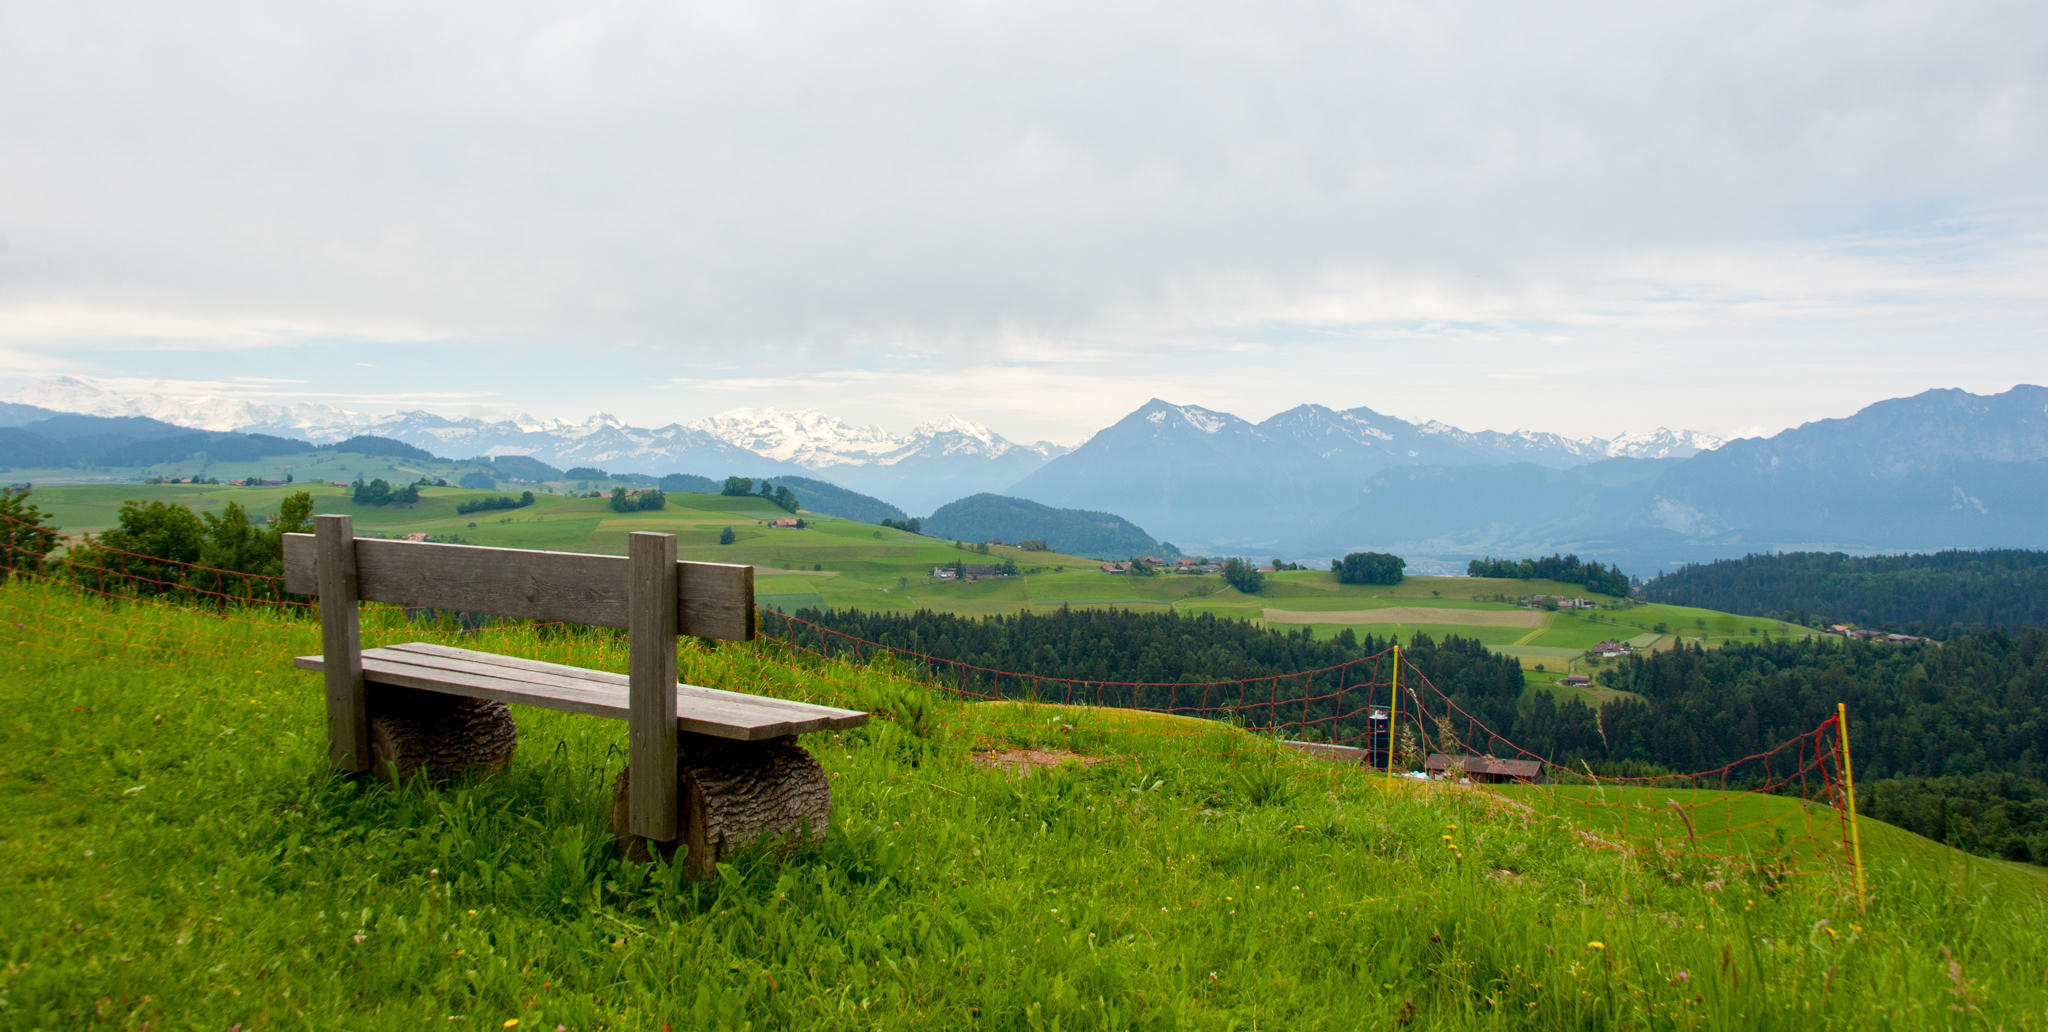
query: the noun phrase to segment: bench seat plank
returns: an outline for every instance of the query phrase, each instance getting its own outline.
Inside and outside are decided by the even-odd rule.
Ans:
[[[365,681],[623,719],[629,716],[628,681],[626,675],[425,643],[407,643],[362,651],[362,673]],[[678,730],[740,741],[757,741],[821,730],[845,729],[867,723],[867,713],[680,684],[676,685]],[[295,666],[315,672],[325,669],[321,655],[296,657]]]

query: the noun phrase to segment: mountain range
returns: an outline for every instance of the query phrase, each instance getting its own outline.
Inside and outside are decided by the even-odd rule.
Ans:
[[[1413,423],[1367,409],[1301,405],[1255,423],[1226,412],[1154,399],[1069,451],[1047,443],[1020,446],[968,420],[940,418],[901,436],[813,411],[737,410],[649,430],[601,414],[579,423],[519,418],[492,421],[415,411],[371,417],[315,405],[249,406],[124,395],[90,381],[66,378],[37,384],[0,404],[0,426],[17,426],[56,410],[159,420],[185,427],[330,443],[369,432],[449,457],[522,457],[560,467],[595,466],[617,473],[803,477],[887,500],[908,512],[933,512],[952,500],[985,494],[1122,517],[1144,533],[1197,554],[1325,558],[1364,549],[1401,553],[1418,572],[1461,568],[1468,558],[1574,552],[1645,574],[1680,564],[1759,551],[1823,548],[1854,552],[2048,546],[2048,391],[2026,384],[1996,396],[1941,389],[1873,404],[1852,416],[1809,423],[1770,437],[1731,441],[1671,429],[1607,438],[1572,438],[1542,432],[1467,431],[1435,421]]]
[[[446,416],[419,410],[372,416],[317,404],[269,405],[243,401],[201,400],[150,392],[126,393],[86,378],[57,377],[18,391],[7,401],[37,409],[115,417],[143,417],[197,429],[267,434],[327,444],[365,433],[400,440],[450,458],[525,456],[559,467],[591,466],[624,473],[771,476],[809,475],[828,470],[833,483],[924,513],[963,495],[1003,488],[1067,450],[1047,442],[1019,446],[980,424],[950,416],[924,422],[904,436],[873,426],[856,426],[815,410],[735,409],[690,423],[642,429],[602,412],[579,423],[522,416],[496,420]]]
[[[1876,403],[1849,417],[1807,423],[1771,437],[1738,440],[1704,451],[1678,441],[1660,458],[1625,453],[1569,465],[1567,450],[1533,435],[1471,435],[1392,421],[1375,414],[1304,406],[1255,425],[1227,414],[1155,400],[1014,486],[1010,493],[1047,504],[1112,510],[1156,534],[1202,551],[1260,555],[1330,556],[1361,549],[1389,551],[1456,569],[1468,558],[1574,552],[1645,574],[1687,562],[1776,550],[1925,551],[1956,548],[2048,546],[2048,389],[2023,384],[1997,396],[1942,389]]]

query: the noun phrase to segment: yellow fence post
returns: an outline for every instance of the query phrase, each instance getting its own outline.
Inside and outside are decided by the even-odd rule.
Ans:
[[[1867,908],[1864,874],[1860,851],[1860,835],[1857,817],[1852,765],[1849,740],[1846,728],[1846,705],[1838,700],[1838,717],[1837,722],[1848,811],[1853,871],[1860,913]]]
[[[1397,640],[1393,648],[1393,671],[1390,689],[1390,707],[1388,725],[1388,743],[1387,772],[1390,777],[1394,774],[1394,764],[1398,710],[1398,698],[1400,663],[1400,647]]]

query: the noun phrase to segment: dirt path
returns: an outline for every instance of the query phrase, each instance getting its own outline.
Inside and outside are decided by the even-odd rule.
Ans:
[[[1531,610],[1481,610],[1404,606],[1362,610],[1338,611],[1300,611],[1266,608],[1262,613],[1268,623],[1306,624],[1317,623],[1360,625],[1371,624],[1432,624],[1540,628],[1543,613]]]

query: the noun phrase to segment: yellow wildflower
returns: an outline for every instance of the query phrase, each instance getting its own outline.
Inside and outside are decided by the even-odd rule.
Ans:
[[[1595,950],[1605,950],[1607,945],[1603,942],[1598,940],[1594,940],[1587,943],[1587,948]]]

